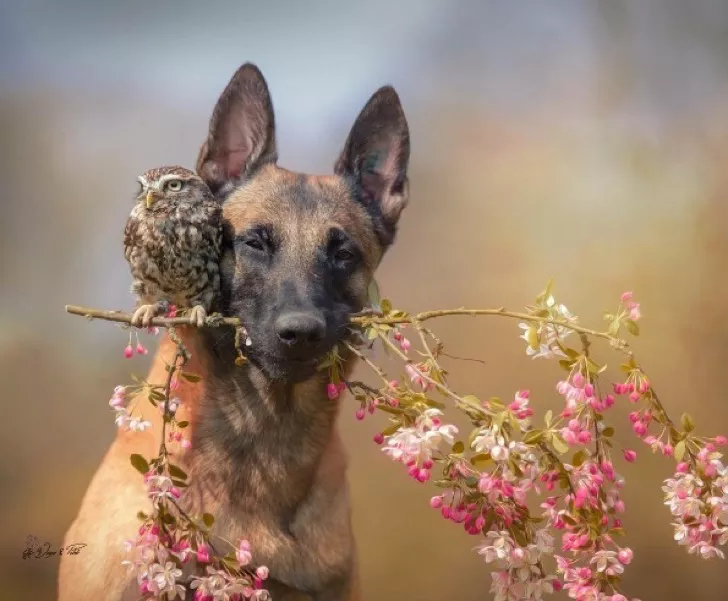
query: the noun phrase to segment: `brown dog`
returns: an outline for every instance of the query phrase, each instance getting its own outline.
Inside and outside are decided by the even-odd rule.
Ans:
[[[198,514],[206,510],[216,516],[214,531],[232,541],[247,537],[252,546],[255,563],[270,567],[268,586],[275,601],[297,598],[330,601],[358,598],[354,541],[352,537],[344,447],[335,426],[337,403],[326,397],[327,373],[316,371],[316,363],[346,332],[349,316],[363,307],[375,268],[394,239],[397,221],[407,202],[408,127],[396,92],[387,86],[375,93],[357,118],[331,177],[297,174],[278,167],[273,111],[266,82],[257,68],[247,63],[236,72],[213,111],[208,139],[202,146],[196,169],[224,204],[225,235],[221,265],[222,290],[216,308],[225,315],[241,317],[252,339],[247,366],[236,367],[232,330],[224,328],[185,329],[183,336],[194,357],[186,369],[203,375],[202,384],[185,383],[180,391],[192,446],[187,452],[175,448],[176,460],[189,473],[191,484],[182,497],[185,509]],[[157,456],[161,426],[160,413],[143,400],[138,406],[155,427],[143,433],[119,433],[89,486],[79,514],[66,535],[66,543],[87,543],[84,555],[62,557],[59,579],[60,601],[138,599],[138,586],[122,565],[124,540],[133,539],[140,524],[135,514],[150,507],[142,479],[130,464],[129,455]],[[175,349],[168,339],[163,340],[147,380],[162,384]]]

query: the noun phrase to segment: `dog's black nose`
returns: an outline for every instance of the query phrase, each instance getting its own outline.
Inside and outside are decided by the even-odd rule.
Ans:
[[[278,338],[282,344],[293,349],[303,349],[318,344],[324,337],[326,329],[326,324],[322,317],[312,313],[302,312],[290,312],[282,315],[276,320],[275,327]]]

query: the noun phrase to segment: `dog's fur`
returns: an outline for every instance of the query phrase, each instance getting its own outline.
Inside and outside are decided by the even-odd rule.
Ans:
[[[224,204],[225,234],[221,264],[222,291],[216,305],[221,314],[240,317],[250,333],[249,365],[236,367],[232,332],[227,329],[181,329],[194,358],[186,370],[202,374],[201,384],[183,383],[178,391],[192,446],[187,452],[174,447],[175,459],[189,474],[191,483],[182,498],[185,509],[198,515],[205,511],[216,515],[214,530],[232,542],[244,537],[251,541],[255,563],[270,567],[268,586],[275,601],[298,598],[329,601],[359,598],[344,448],[336,427],[337,404],[326,396],[326,372],[316,372],[315,363],[344,335],[350,314],[363,308],[374,271],[394,237],[397,221],[407,201],[408,128],[398,97],[388,86],[375,93],[357,118],[331,177],[299,174],[278,168],[273,110],[265,80],[256,67],[247,63],[236,72],[213,111],[208,138],[201,149],[196,170]],[[122,565],[124,540],[133,539],[139,526],[136,511],[150,508],[143,481],[128,460],[133,452],[151,458],[159,452],[160,413],[140,398],[138,407],[154,427],[145,433],[119,433],[93,479],[64,543],[87,543],[82,555],[61,558],[59,581],[59,601],[138,599],[138,587]],[[147,380],[162,384],[175,346],[164,337]]]

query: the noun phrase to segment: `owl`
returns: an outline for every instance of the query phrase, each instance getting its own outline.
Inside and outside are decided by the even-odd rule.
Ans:
[[[130,266],[133,278],[131,290],[138,300],[138,306],[132,317],[132,325],[148,327],[152,318],[168,312],[171,304],[189,311],[190,324],[203,325],[220,286],[219,259],[222,234],[222,208],[206,184],[194,172],[179,166],[164,166],[147,171],[138,178],[139,186],[136,202],[127,221],[124,237],[125,257]]]

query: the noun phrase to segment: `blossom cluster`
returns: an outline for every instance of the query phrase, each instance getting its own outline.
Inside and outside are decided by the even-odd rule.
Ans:
[[[122,429],[135,432],[141,432],[151,427],[151,422],[135,416],[132,413],[130,406],[131,399],[126,386],[117,386],[109,402],[109,406],[115,411],[115,423],[119,429]]]
[[[447,520],[460,525],[470,535],[483,537],[476,550],[493,568],[491,590],[496,601],[540,600],[543,596],[562,589],[578,601],[628,601],[619,583],[626,566],[633,562],[633,550],[617,541],[624,533],[622,517],[626,509],[622,494],[625,480],[615,469],[613,430],[604,417],[622,396],[637,407],[629,414],[634,433],[654,450],[678,461],[675,475],[665,481],[666,502],[675,520],[675,541],[703,557],[724,557],[720,548],[728,543],[728,470],[717,448],[728,443],[725,437],[705,439],[694,436],[692,420],[683,415],[683,432],[672,422],[626,342],[617,336],[624,326],[631,335],[638,335],[641,309],[630,291],[622,295],[617,312],[605,315],[609,330],[595,334],[609,341],[612,348],[627,354],[626,379],[608,388],[599,382],[607,366],[597,364],[590,353],[590,339],[596,332],[578,326],[578,318],[554,299],[549,286],[524,315],[498,310],[490,313],[519,318],[527,355],[533,358],[556,358],[567,373],[554,387],[565,403],[558,416],[546,411],[544,426],[535,424],[529,391],[518,391],[509,403],[456,394],[447,383],[446,373],[437,360],[441,344],[412,316],[391,309],[389,301],[381,301],[378,319],[363,320],[362,340],[377,340],[405,362],[404,371],[411,386],[392,383],[381,369],[368,362],[385,384],[377,390],[360,383],[344,382],[361,405],[356,418],[378,409],[389,414],[390,425],[373,438],[388,457],[407,466],[409,475],[421,483],[431,480],[445,491],[432,497],[429,504]],[[442,422],[444,405],[429,397],[435,391],[466,414],[474,426],[466,442],[456,439],[458,428]],[[414,347],[401,331],[403,321],[415,325],[423,338],[422,361],[409,358]],[[637,452],[626,448],[616,455],[628,464],[636,462]],[[531,514],[529,495],[539,495],[541,515]],[[574,348],[567,347],[566,339],[576,331],[581,344]],[[438,343],[434,350],[428,347],[425,333]],[[441,314],[474,314],[465,309]],[[336,380],[337,393],[345,388]]]

